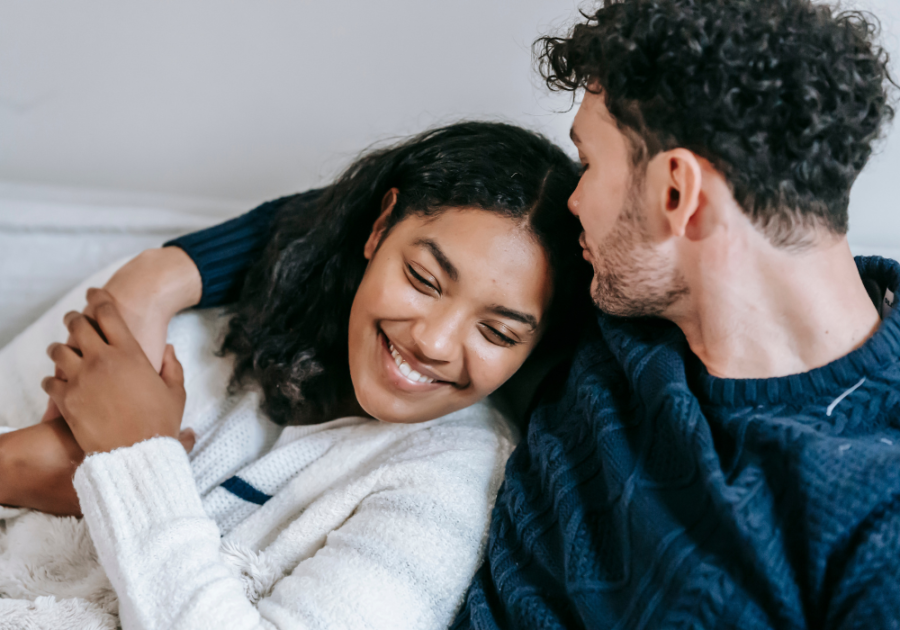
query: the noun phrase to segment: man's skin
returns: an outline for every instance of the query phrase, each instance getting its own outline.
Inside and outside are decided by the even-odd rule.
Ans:
[[[58,515],[81,515],[72,481],[75,471],[85,456],[55,405],[50,404],[41,422],[21,430],[0,434],[0,504],[31,508]],[[119,308],[120,313],[157,372],[162,366],[169,320],[179,311],[198,304],[202,293],[202,284],[199,272],[191,259],[178,247],[146,250],[118,270],[104,287]],[[191,430],[180,433],[179,440],[188,452],[192,450],[195,438]],[[89,302],[84,312],[91,317],[97,305],[95,300]]]
[[[858,348],[879,327],[879,316],[863,285],[845,236],[811,228],[803,248],[777,248],[749,219],[736,202],[724,177],[708,161],[683,148],[657,154],[648,164],[643,190],[632,190],[630,142],[609,115],[602,95],[587,91],[576,116],[571,135],[586,171],[568,205],[579,218],[585,231],[583,240],[595,271],[591,292],[600,309],[622,316],[655,315],[671,320],[683,331],[692,349],[713,376],[738,379],[775,377],[804,372],[829,363]],[[636,215],[637,225],[622,218],[627,207]]]

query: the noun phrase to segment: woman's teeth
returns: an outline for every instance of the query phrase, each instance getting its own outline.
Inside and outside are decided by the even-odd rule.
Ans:
[[[402,359],[401,355],[396,350],[393,345],[389,341],[389,349],[391,354],[394,359],[397,366],[402,375],[407,379],[413,382],[422,383],[432,383],[436,381],[423,375],[412,369],[408,363]]]

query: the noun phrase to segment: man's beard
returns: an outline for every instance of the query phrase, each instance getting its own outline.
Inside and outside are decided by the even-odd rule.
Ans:
[[[610,314],[625,317],[664,316],[674,303],[690,292],[683,275],[653,247],[649,233],[642,219],[643,178],[633,182],[621,212],[611,233],[591,253],[594,270],[594,279],[592,285],[592,299],[600,309]]]

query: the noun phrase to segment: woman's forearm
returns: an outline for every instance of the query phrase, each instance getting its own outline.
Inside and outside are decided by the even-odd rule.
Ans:
[[[63,419],[57,419],[0,435],[0,504],[34,509],[58,515],[81,515],[78,499],[72,483],[73,476],[84,455]]]
[[[120,313],[152,364],[158,371],[161,367],[168,326],[172,317],[180,311],[198,304],[202,296],[202,283],[200,274],[194,262],[184,251],[177,247],[166,247],[144,251],[119,269],[104,286],[117,303]],[[90,301],[85,314],[92,315]]]
[[[122,305],[152,309],[170,318],[180,311],[198,304],[202,296],[202,280],[198,269],[193,260],[179,247],[165,247],[146,250],[127,263],[112,276],[105,287]]]

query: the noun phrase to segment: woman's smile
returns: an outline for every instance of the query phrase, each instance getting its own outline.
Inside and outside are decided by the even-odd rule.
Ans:
[[[415,393],[435,391],[441,387],[453,385],[429,370],[407,352],[401,352],[381,330],[378,336],[381,347],[382,361],[388,381],[392,386],[405,392]]]
[[[468,406],[489,395],[517,370],[541,336],[541,321],[550,303],[552,288],[548,255],[527,230],[504,216],[475,209],[448,209],[432,217],[412,214],[387,231],[376,224],[363,254],[370,260],[353,301],[348,328],[348,341],[350,376],[359,406],[369,415],[384,422],[418,422],[443,416]]]

